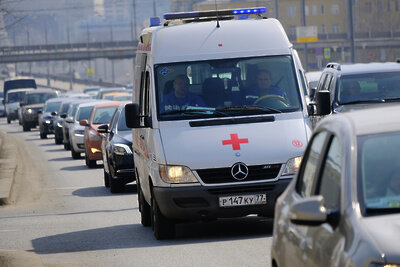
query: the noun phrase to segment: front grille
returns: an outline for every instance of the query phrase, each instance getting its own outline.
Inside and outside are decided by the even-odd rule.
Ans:
[[[279,173],[282,164],[268,164],[266,165],[248,166],[249,171],[248,175],[245,179],[241,181],[237,180],[232,176],[231,172],[231,168],[223,168],[205,169],[197,170],[198,175],[205,184],[230,183],[250,181],[265,180],[272,179],[276,178]]]

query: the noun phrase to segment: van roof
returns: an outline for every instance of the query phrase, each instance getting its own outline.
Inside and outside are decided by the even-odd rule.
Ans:
[[[224,20],[220,21],[220,27],[217,27],[216,21],[197,22],[167,26],[160,26],[145,29],[140,39],[145,40],[151,36],[151,48],[142,43],[143,50],[152,50],[153,64],[211,59],[231,58],[255,56],[290,54],[292,46],[281,24],[278,20],[271,18],[267,19],[229,20]]]

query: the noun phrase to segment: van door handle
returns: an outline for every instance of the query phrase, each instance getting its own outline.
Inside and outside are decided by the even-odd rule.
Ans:
[[[144,136],[145,135],[140,135],[140,137],[143,141],[145,139]]]

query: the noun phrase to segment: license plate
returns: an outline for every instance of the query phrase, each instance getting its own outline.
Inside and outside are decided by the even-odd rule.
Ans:
[[[267,203],[266,198],[266,194],[257,194],[253,195],[242,195],[238,196],[220,197],[219,200],[219,206],[222,207],[242,206],[266,204]]]

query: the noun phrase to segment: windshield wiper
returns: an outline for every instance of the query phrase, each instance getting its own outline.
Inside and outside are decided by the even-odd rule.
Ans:
[[[359,100],[347,102],[343,102],[339,104],[345,105],[350,104],[354,104],[371,103],[383,103],[386,101],[382,99],[372,99],[370,100]]]
[[[387,102],[396,102],[400,101],[400,97],[395,97],[397,98],[385,98],[384,101]]]
[[[271,113],[283,113],[280,110],[268,107],[252,106],[231,106],[229,107],[228,107],[217,109],[217,111],[262,111],[270,114]]]
[[[218,115],[222,117],[228,117],[229,115],[225,113],[218,110],[210,109],[185,109],[181,110],[173,110],[161,113],[161,115],[165,115],[184,114],[211,114],[209,115],[213,114]]]
[[[366,211],[369,214],[383,214],[398,213],[400,212],[400,208],[397,207],[393,208],[368,208],[367,206]]]

